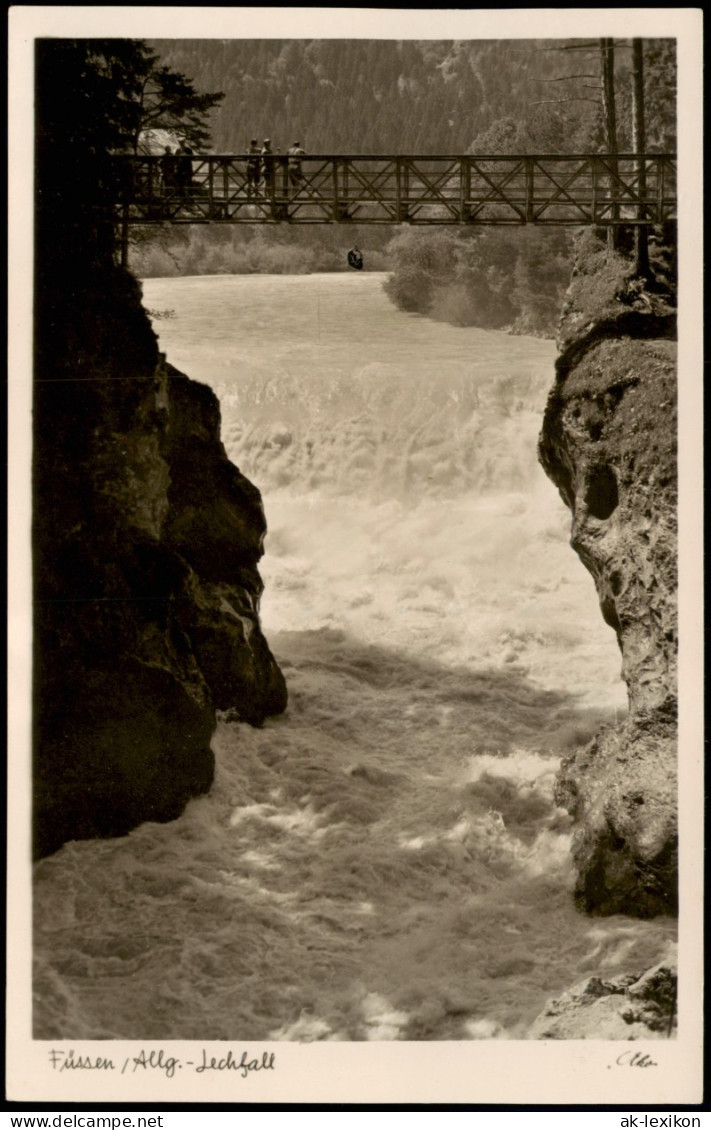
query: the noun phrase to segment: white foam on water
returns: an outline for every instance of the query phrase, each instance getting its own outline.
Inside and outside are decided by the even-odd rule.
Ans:
[[[498,1022],[484,1018],[483,1019],[466,1021],[463,1026],[467,1036],[472,1039],[482,1039],[486,1040],[495,1039],[500,1039],[506,1037],[506,1031]]]
[[[216,784],[170,825],[145,824],[123,839],[68,844],[36,870],[36,1035],[40,1038],[355,1040],[521,1038],[545,1002],[597,968],[644,967],[667,952],[673,921],[587,920],[572,907],[568,819],[552,798],[557,762],[625,702],[614,635],[602,622],[592,581],[568,546],[569,515],[536,464],[536,437],[552,373],[553,343],[447,326],[394,310],[382,294],[380,277],[364,275],[147,280],[146,305],[176,314],[155,324],[171,363],[218,390],[227,452],[262,490],[269,526],[264,560],[263,625],[290,687],[288,711],[258,728],[220,721],[214,742]]]
[[[550,342],[446,325],[395,310],[382,295],[382,277],[318,276],[149,280],[144,285],[149,306],[175,309],[176,316],[156,324],[172,362],[215,387],[222,405],[224,443],[231,458],[262,490],[269,527],[262,570],[266,588],[261,611],[267,632],[341,626],[368,641],[438,656],[448,663],[510,665],[526,670],[545,686],[569,688],[591,705],[604,703],[623,712],[626,702],[614,634],[602,622],[592,580],[568,547],[570,516],[536,462],[536,442],[546,396],[551,383],[554,348]]]

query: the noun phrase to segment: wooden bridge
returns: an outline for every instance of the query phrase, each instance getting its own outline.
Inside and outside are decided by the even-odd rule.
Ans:
[[[115,157],[117,220],[129,224],[332,224],[337,223],[439,225],[659,225],[676,218],[676,159],[674,154],[499,155],[419,156],[319,156],[252,158],[247,155]]]

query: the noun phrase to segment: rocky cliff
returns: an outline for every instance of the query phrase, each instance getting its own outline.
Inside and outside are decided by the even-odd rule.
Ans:
[[[677,619],[676,614],[677,557],[676,392],[675,318],[669,294],[640,284],[623,260],[589,238],[582,244],[561,325],[555,385],[549,396],[539,446],[540,461],[572,513],[571,544],[595,580],[603,616],[617,635],[629,700],[629,716],[618,725],[603,729],[593,741],[563,762],[556,795],[576,820],[573,849],[577,875],[576,898],[586,911],[603,914],[619,912],[647,916],[674,911],[677,897],[676,712]]]
[[[612,1040],[644,1040],[669,1038],[676,1033],[677,970],[675,956],[641,973],[636,972],[605,980],[599,977],[590,977],[550,1002],[534,1022],[527,1035],[529,1039],[562,1040],[583,1039]]]
[[[64,293],[41,297],[36,343],[34,491],[35,629],[35,849],[38,856],[53,851],[68,839],[122,834],[144,820],[166,821],[177,816],[190,798],[208,789],[214,772],[210,743],[217,709],[255,725],[286,707],[286,686],[262,633],[258,613],[262,585],[257,569],[266,528],[259,492],[228,460],[220,439],[220,408],[212,391],[174,370],[159,353],[150,322],[141,306],[139,285],[125,272],[105,267],[68,277]]]

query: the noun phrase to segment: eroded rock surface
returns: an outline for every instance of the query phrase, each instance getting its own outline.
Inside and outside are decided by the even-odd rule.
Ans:
[[[596,977],[586,979],[558,998],[551,1001],[533,1023],[528,1035],[532,1039],[572,1040],[579,1039],[616,1040],[645,1040],[670,1038],[676,1031],[677,968],[673,962],[659,964],[641,974],[633,973],[606,980]]]
[[[257,569],[266,528],[259,491],[228,460],[220,439],[220,408],[212,391],[177,372],[161,358],[135,282],[120,272],[106,271],[74,283],[74,302],[62,302],[63,320],[45,328],[36,357],[35,432],[35,849],[38,856],[53,851],[68,839],[121,834],[145,820],[165,821],[179,815],[188,799],[210,788],[215,764],[210,744],[218,708],[255,725],[286,707],[286,686],[261,630],[258,611],[262,585]]]
[[[548,400],[539,449],[541,462],[572,512],[571,544],[594,578],[603,616],[617,635],[629,700],[629,715],[619,726],[606,728],[585,748],[577,751],[562,764],[556,797],[576,819],[573,850],[577,873],[576,897],[586,911],[605,914],[618,912],[647,916],[675,911],[677,894],[676,713],[677,612],[676,356],[673,313],[665,302],[617,273],[617,291],[605,275],[607,256],[601,252],[576,273],[562,325],[556,384]],[[598,312],[585,310],[585,296],[599,287],[607,297]]]

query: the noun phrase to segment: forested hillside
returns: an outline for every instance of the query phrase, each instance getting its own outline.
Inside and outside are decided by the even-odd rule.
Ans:
[[[309,154],[425,154],[604,151],[598,41],[579,41],[155,40],[150,43],[166,64],[188,75],[202,92],[224,92],[225,98],[212,115],[212,153],[245,153],[251,138],[270,138],[275,151],[285,152],[297,138]],[[340,228],[200,229],[140,239],[132,250],[133,270],[142,275],[330,270],[345,269],[345,251],[354,239],[365,253],[366,269],[394,269],[389,295],[408,308],[478,324],[490,324],[490,320],[550,333],[552,315],[567,279],[572,232],[527,233],[497,232],[438,233],[352,226]],[[675,74],[673,41],[645,41],[647,150],[669,150],[675,147]],[[631,148],[629,46],[623,40],[615,49],[619,150]],[[414,273],[431,247],[440,247],[444,271],[439,288],[431,270],[418,295]],[[546,294],[531,274],[544,263]],[[466,286],[476,276],[477,287]]]
[[[251,136],[268,137],[284,151],[297,137],[309,153],[400,153],[443,154],[469,151],[481,135],[499,118],[513,117],[537,131],[541,151],[574,152],[600,146],[599,103],[595,77],[564,81],[564,76],[598,75],[597,44],[588,52],[579,41],[524,40],[520,41],[224,40],[158,40],[150,42],[168,65],[188,74],[203,91],[224,91],[225,99],[213,118],[213,152],[245,151]],[[650,41],[647,50],[648,86],[654,90],[656,129],[648,132],[650,148],[672,148],[674,121],[672,46],[669,41]],[[624,103],[629,61],[623,46],[618,47],[619,97]],[[623,149],[630,138],[622,106],[619,141]]]

